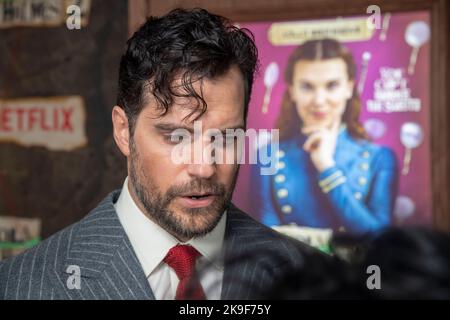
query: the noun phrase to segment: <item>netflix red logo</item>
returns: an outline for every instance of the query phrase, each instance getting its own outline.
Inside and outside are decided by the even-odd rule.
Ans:
[[[34,130],[51,131],[73,132],[73,126],[72,119],[74,108],[59,108],[51,110],[44,108],[34,107],[29,109],[21,108],[11,108],[7,106],[0,109],[0,131],[10,132],[13,131],[30,131]]]
[[[0,100],[0,142],[14,142],[25,146],[38,145],[44,146],[50,149],[61,150],[68,150],[85,145],[87,141],[85,133],[85,109],[82,97],[76,96],[69,96],[65,97],[35,98],[4,100]]]

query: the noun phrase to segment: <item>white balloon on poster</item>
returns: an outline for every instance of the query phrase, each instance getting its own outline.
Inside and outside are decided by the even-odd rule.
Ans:
[[[423,45],[429,40],[430,36],[430,30],[429,26],[426,22],[422,21],[414,21],[409,24],[406,29],[405,34],[405,40],[413,49],[410,58],[408,69],[408,73],[413,74],[417,60],[418,52],[419,52],[419,48]]]
[[[401,141],[404,146],[411,149],[418,147],[422,142],[424,137],[422,128],[421,128],[419,124],[412,122],[407,122],[402,125],[401,130]]]
[[[408,25],[405,34],[405,39],[408,44],[413,47],[419,47],[421,46],[429,40],[430,35],[430,31],[429,27],[427,23],[423,21],[414,21]]]
[[[412,122],[407,122],[402,125],[401,129],[400,138],[401,142],[405,147],[405,153],[402,172],[403,175],[407,175],[409,172],[410,164],[412,156],[412,149],[416,148],[423,142],[424,136],[423,131],[419,124]]]
[[[396,199],[394,211],[394,215],[395,217],[398,221],[402,221],[406,219],[411,217],[414,213],[416,207],[415,204],[412,199],[406,196],[398,196]]]

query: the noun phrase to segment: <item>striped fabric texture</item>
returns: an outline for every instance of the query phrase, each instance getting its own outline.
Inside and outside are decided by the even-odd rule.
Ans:
[[[138,299],[155,299],[149,284],[127,236],[119,220],[113,205],[120,193],[119,189],[108,195],[104,200],[83,219],[55,234],[35,247],[15,257],[0,262],[0,299],[31,299],[36,300],[71,299],[104,299],[109,300]],[[225,250],[222,254],[225,261],[224,275],[221,299],[258,299],[261,293],[273,284],[277,277],[287,267],[304,263],[304,254],[314,250],[294,240],[284,237],[256,221],[230,203],[225,234]]]

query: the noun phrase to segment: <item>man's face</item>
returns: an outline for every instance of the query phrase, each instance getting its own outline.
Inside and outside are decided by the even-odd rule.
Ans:
[[[180,240],[185,241],[193,237],[201,236],[211,231],[219,221],[232,195],[238,172],[237,160],[230,164],[211,163],[210,155],[211,137],[206,134],[208,129],[218,129],[225,132],[225,129],[244,128],[244,80],[239,70],[233,66],[224,76],[212,80],[206,79],[192,83],[198,94],[202,85],[203,98],[207,104],[207,111],[196,121],[201,121],[202,135],[195,137],[193,132],[188,140],[183,136],[185,146],[192,145],[192,153],[196,152],[193,144],[201,145],[204,152],[196,162],[190,161],[179,164],[174,157],[174,150],[180,144],[173,141],[174,130],[182,128],[192,131],[194,127],[193,121],[199,114],[196,100],[192,98],[183,98],[177,97],[166,115],[161,116],[161,111],[156,108],[153,100],[143,108],[136,121],[134,135],[130,138],[128,162],[129,184],[130,192],[144,213]],[[180,82],[176,79],[174,86],[179,86]],[[194,111],[193,115],[188,117]]]

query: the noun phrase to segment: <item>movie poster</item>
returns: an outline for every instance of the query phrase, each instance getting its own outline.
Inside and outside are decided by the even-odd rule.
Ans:
[[[259,75],[255,80],[248,115],[248,128],[261,129],[278,129],[278,133],[259,134],[256,149],[278,142],[279,148],[272,156],[276,169],[271,175],[261,175],[260,165],[250,164],[241,165],[240,174],[233,200],[237,205],[268,226],[301,228],[321,232],[327,237],[333,232],[365,233],[378,230],[389,225],[417,224],[428,225],[432,222],[430,167],[430,60],[430,19],[428,11],[427,12],[383,13],[378,26],[371,26],[366,16],[304,21],[238,23],[239,27],[251,30],[255,37],[261,63]]]

